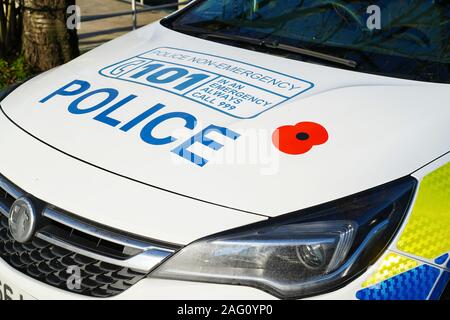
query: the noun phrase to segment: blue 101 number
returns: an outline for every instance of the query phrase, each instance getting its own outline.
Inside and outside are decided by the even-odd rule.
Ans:
[[[210,75],[204,74],[193,74],[188,70],[178,67],[168,67],[163,64],[159,63],[154,63],[146,66],[138,72],[128,77],[136,80],[146,77],[146,81],[151,84],[159,85],[172,83],[181,80],[183,82],[172,88],[178,91],[184,91],[189,88],[201,82],[210,77]]]

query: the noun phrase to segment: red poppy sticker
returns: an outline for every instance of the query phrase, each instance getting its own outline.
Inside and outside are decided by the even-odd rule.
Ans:
[[[288,125],[277,128],[272,135],[272,141],[277,148],[284,153],[294,155],[303,154],[311,150],[314,146],[324,144],[328,139],[328,132],[322,125],[312,122],[301,122],[294,125]]]

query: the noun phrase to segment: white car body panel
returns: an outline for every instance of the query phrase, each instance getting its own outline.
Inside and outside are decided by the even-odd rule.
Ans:
[[[14,182],[29,193],[49,203],[90,220],[131,233],[156,239],[165,239],[169,242],[185,245],[197,239],[214,233],[266,219],[263,217],[217,206],[179,196],[130,181],[78,161],[59,152],[34,139],[16,127],[0,114],[0,144],[4,150],[14,150],[12,157],[4,157],[0,163],[0,170],[9,180]],[[192,221],[202,221],[202,224],[192,224]],[[36,155],[30,159],[29,154]],[[160,214],[155,213],[157,207]]]
[[[168,30],[155,23],[82,56],[74,61],[30,81],[6,98],[2,104],[4,111],[15,123],[43,141],[73,156],[105,169],[141,182],[195,198],[229,207],[269,216],[276,216],[349,195],[407,175],[448,151],[447,138],[450,134],[448,123],[450,92],[445,84],[427,84],[342,70],[280,58],[194,38]],[[315,84],[314,88],[252,119],[237,119],[162,90],[101,76],[98,72],[108,66],[136,55],[160,47],[174,47],[180,43],[185,50],[201,48],[208,55],[219,55],[269,68],[307,80]],[[172,149],[209,124],[224,126],[245,136],[235,141],[224,138],[225,147],[212,155],[220,158],[227,149],[248,150],[245,133],[255,130],[265,131],[267,141],[275,129],[282,125],[294,124],[301,121],[315,121],[326,127],[330,136],[327,143],[302,156],[283,155],[272,146],[269,151],[277,163],[272,174],[264,174],[264,165],[233,163],[215,164],[213,160],[202,168],[182,159],[174,165]],[[149,107],[159,103],[166,105],[167,112],[182,111],[194,115],[200,123],[194,131],[183,129],[183,123],[176,120],[155,130],[161,137],[173,132],[183,137],[172,144],[161,146],[149,146],[139,138],[140,127],[125,133],[91,119],[101,111],[82,115],[73,115],[67,112],[67,106],[78,97],[55,97],[42,105],[38,101],[75,79],[88,81],[94,89],[109,87],[119,90],[121,99],[132,93],[139,96],[116,115],[117,119],[130,119]],[[48,89],[36,92],[27,89],[37,86]],[[428,143],[418,143],[426,133]],[[379,166],[384,170],[373,172]],[[400,123],[404,130],[398,130]]]
[[[170,299],[175,300],[189,300],[196,299],[219,300],[272,300],[277,298],[261,290],[244,286],[238,286],[182,281],[148,278],[150,279],[144,279],[123,293],[111,299],[129,300],[141,299],[164,300]],[[15,284],[15,289],[20,290],[18,294],[21,294],[23,299],[54,299],[63,300],[86,299],[96,299],[69,293],[60,289],[48,286],[40,282],[25,275],[19,273],[4,262],[0,260],[0,274],[3,280]],[[356,300],[355,293],[362,288],[362,284],[378,267],[380,263],[387,254],[399,252],[395,246],[407,222],[406,220],[389,247],[376,263],[368,268],[363,274],[342,288],[328,293],[308,298],[314,300]],[[450,161],[450,153],[423,168],[415,172],[413,176],[420,182],[424,176]],[[438,268],[442,268],[433,261],[423,261],[421,262],[433,265]],[[424,260],[423,258],[417,257],[412,257],[418,261]],[[411,213],[412,207],[411,207],[407,215]]]

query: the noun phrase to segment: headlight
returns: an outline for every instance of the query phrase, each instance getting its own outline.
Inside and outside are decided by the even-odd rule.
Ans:
[[[407,177],[371,190],[325,204],[258,223],[224,232],[197,241],[182,249],[151,273],[149,277],[252,286],[266,291],[280,298],[299,298],[337,289],[366,270],[379,256],[390,242],[401,222],[407,210],[417,184],[415,178]]]

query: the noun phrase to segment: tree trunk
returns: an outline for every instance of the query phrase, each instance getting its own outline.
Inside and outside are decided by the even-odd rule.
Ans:
[[[78,40],[76,30],[69,30],[66,25],[67,18],[67,7],[71,5],[75,4],[75,0],[24,0],[23,29],[22,48],[26,62],[38,71],[45,71],[69,61],[79,55]]]

